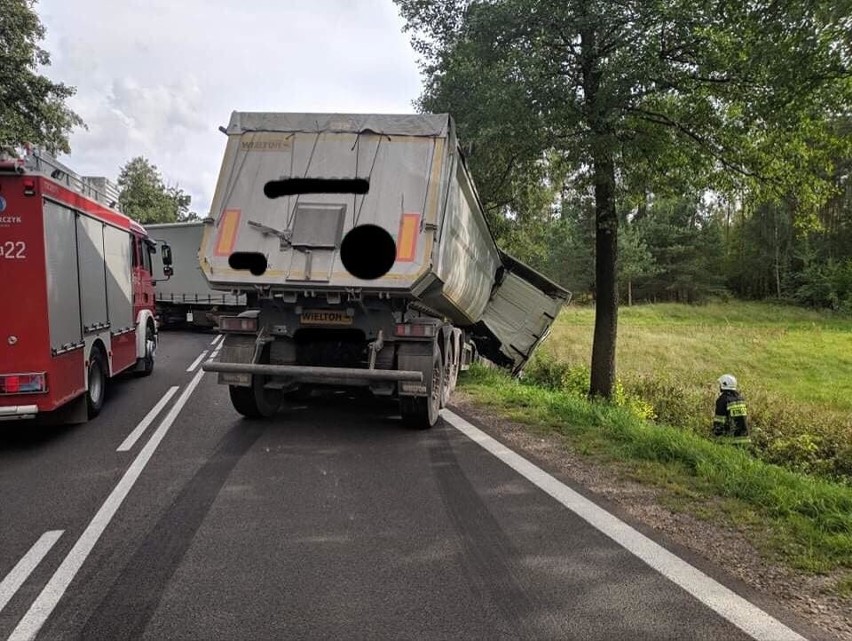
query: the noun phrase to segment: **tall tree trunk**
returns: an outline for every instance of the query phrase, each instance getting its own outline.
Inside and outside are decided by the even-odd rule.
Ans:
[[[590,396],[611,398],[615,380],[615,361],[617,329],[618,296],[616,267],[618,222],[615,203],[615,169],[609,141],[604,137],[593,151],[596,219],[596,288],[597,294],[594,335],[592,352]]]
[[[781,277],[780,250],[779,231],[778,227],[779,223],[778,219],[780,215],[780,211],[776,210],[774,213],[774,228],[775,260],[774,269],[776,292],[776,297],[780,300],[782,295],[781,286]]]
[[[613,155],[614,141],[609,121],[609,109],[599,92],[603,73],[600,67],[601,59],[597,44],[596,21],[589,16],[583,15],[589,22],[581,31],[581,54],[585,113],[592,134],[590,152],[593,167],[595,199],[595,290],[596,294],[594,331],[591,366],[590,397],[611,398],[615,380],[615,358],[617,327],[618,296],[616,267],[618,222],[615,203],[615,168]],[[584,11],[589,7],[583,4]]]

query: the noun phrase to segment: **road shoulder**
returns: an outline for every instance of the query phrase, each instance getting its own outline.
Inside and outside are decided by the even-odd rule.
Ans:
[[[458,389],[452,398],[451,409],[577,490],[593,499],[644,533],[658,539],[666,547],[718,579],[719,567],[728,578],[725,583],[780,619],[786,619],[813,639],[852,639],[852,618],[849,600],[824,592],[829,578],[797,572],[761,557],[744,532],[696,517],[687,511],[672,509],[665,490],[633,481],[615,466],[600,464],[571,450],[558,435],[533,432],[529,427],[512,421],[474,402],[473,397]]]

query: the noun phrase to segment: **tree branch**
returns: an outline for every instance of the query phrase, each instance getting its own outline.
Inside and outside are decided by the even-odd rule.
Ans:
[[[727,158],[723,151],[719,149],[714,143],[681,123],[664,114],[635,107],[627,107],[625,111],[635,114],[641,119],[651,123],[672,128],[691,140],[710,153],[712,157],[728,169],[743,176],[763,180],[766,178],[759,174],[748,170],[736,164]]]

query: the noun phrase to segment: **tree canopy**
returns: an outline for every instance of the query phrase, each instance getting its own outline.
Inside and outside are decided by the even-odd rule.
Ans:
[[[50,65],[50,54],[38,45],[45,35],[45,30],[34,9],[35,0],[0,0],[0,151],[10,152],[26,144],[42,147],[53,154],[70,151],[68,135],[76,126],[84,126],[83,120],[66,105],[66,100],[75,93],[75,89],[62,83],[53,82],[40,72],[40,68]]]
[[[143,224],[160,223],[168,223],[196,219],[197,215],[189,210],[191,197],[178,187],[166,185],[157,167],[144,157],[138,155],[121,168],[118,180],[120,191],[119,201],[124,213]]]
[[[801,208],[818,205],[829,193],[832,160],[849,141],[836,135],[834,120],[852,105],[850,13],[833,0],[750,0],[746,2],[670,0],[395,0],[422,60],[426,84],[419,106],[427,111],[449,111],[456,117],[463,142],[472,142],[471,165],[487,208],[505,226],[542,214],[541,202],[566,190],[587,191],[594,201],[596,314],[590,394],[610,397],[614,385],[618,295],[616,268],[619,226],[626,220],[626,210],[652,193],[665,194],[711,188],[730,194],[743,189],[777,198],[794,193]]]

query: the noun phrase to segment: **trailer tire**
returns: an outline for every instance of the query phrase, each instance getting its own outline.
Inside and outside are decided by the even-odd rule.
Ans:
[[[152,321],[149,320],[146,324],[145,343],[145,354],[142,360],[142,369],[138,370],[137,375],[143,377],[151,375],[154,369],[154,351],[156,344],[156,335]]]
[[[456,349],[451,338],[446,352],[444,356],[444,374],[442,388],[440,408],[446,407],[455,388],[458,374],[458,360],[456,354]]]
[[[98,347],[94,347],[90,355],[88,370],[86,397],[87,410],[88,418],[95,418],[100,412],[104,404],[107,378],[105,361],[102,350]]]
[[[400,398],[400,410],[405,424],[416,429],[430,429],[437,422],[442,400],[444,384],[444,368],[442,362],[440,350],[436,347],[433,354],[431,375],[426,378],[427,397],[408,397],[404,396]]]
[[[450,339],[452,358],[451,376],[448,384],[450,394],[456,389],[463,356],[463,347],[461,339],[461,330],[454,329]]]
[[[279,390],[268,390],[263,387],[266,376],[252,375],[252,385],[248,387],[229,385],[230,399],[235,410],[248,419],[261,419],[268,418],[276,414],[282,402],[282,395]]]
[[[313,394],[313,389],[310,385],[304,384],[300,384],[295,388],[282,394],[284,400],[289,402],[300,403],[306,402],[310,400]]]

